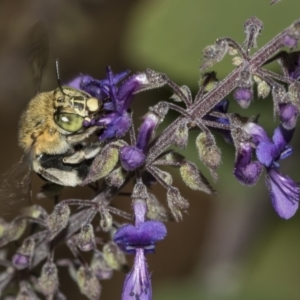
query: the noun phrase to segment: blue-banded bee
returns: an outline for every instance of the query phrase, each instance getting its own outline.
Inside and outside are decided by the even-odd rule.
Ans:
[[[87,129],[83,125],[83,120],[88,120],[100,111],[100,106],[99,100],[82,91],[67,87],[60,87],[53,91],[41,93],[37,94],[29,103],[21,117],[19,129],[19,143],[30,163],[32,170],[39,174],[44,178],[54,183],[65,186],[74,186],[79,185],[88,172],[89,160],[99,152],[100,148],[94,144],[92,146],[84,147],[80,144],[92,135],[97,129],[97,127],[91,127]]]
[[[87,128],[83,126],[84,119],[88,121],[99,114],[101,109],[101,101],[93,97],[86,92],[65,86],[61,86],[58,68],[58,60],[56,60],[56,65],[58,88],[52,91],[40,93],[39,88],[42,70],[46,62],[48,55],[48,39],[44,36],[48,33],[42,28],[43,24],[38,23],[32,28],[31,35],[31,47],[28,52],[33,71],[33,76],[37,83],[37,94],[28,104],[20,119],[19,128],[19,144],[24,151],[24,153],[32,170],[50,182],[64,186],[76,186],[81,184],[82,180],[86,177],[91,161],[100,150],[99,143],[95,143],[85,146],[83,142],[91,136],[100,127],[91,127]]]

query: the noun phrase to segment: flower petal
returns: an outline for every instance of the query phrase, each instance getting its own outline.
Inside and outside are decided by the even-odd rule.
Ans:
[[[161,240],[166,236],[167,232],[166,228],[164,224],[158,221],[151,220],[140,224],[140,226],[136,227],[130,224],[125,225],[118,229],[114,236],[114,241],[118,244],[120,248],[129,253],[134,253],[136,248],[142,248],[149,252],[153,252],[155,243]]]
[[[273,206],[275,210],[281,218],[288,219],[292,217],[296,212],[298,208],[299,204],[299,197],[300,191],[299,184],[295,183],[292,179],[287,176],[281,175],[276,169],[272,168],[268,170],[268,174],[266,178],[266,184],[269,190],[269,191]]]

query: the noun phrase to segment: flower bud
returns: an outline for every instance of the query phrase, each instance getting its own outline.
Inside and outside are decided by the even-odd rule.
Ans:
[[[38,279],[39,290],[46,296],[52,296],[57,292],[59,284],[58,279],[58,271],[56,265],[51,261],[47,261],[43,266],[42,268],[40,277]]]
[[[174,187],[170,187],[167,192],[167,199],[168,205],[174,218],[176,221],[180,221],[182,218],[182,214],[181,210],[185,210],[184,211],[189,207],[189,204],[186,199],[183,198],[180,193],[178,189]]]
[[[112,278],[113,272],[112,268],[108,266],[108,265],[104,258],[103,253],[97,250],[94,253],[91,263],[91,268],[96,276],[99,280],[110,279]]]
[[[108,266],[114,270],[119,270],[126,271],[128,267],[127,264],[125,256],[122,250],[115,243],[112,242],[106,243],[103,248],[103,256]]]
[[[35,243],[33,239],[29,238],[24,240],[22,245],[13,256],[12,261],[13,265],[19,270],[25,269],[26,268],[30,266],[32,259],[34,253]]]
[[[234,99],[238,102],[241,107],[245,109],[248,108],[253,98],[253,93],[251,88],[243,87],[240,87],[236,88],[233,95]]]
[[[145,161],[146,157],[142,150],[141,150],[134,146],[125,146],[120,149],[120,157],[121,163],[123,167],[126,171],[133,171],[137,169],[138,167],[142,166]]]
[[[70,212],[70,208],[65,204],[61,203],[57,205],[56,205],[53,212],[48,216],[47,221],[46,221],[49,232],[48,239],[50,241],[54,239],[67,225],[69,220]]]
[[[81,266],[78,270],[77,273],[77,283],[82,294],[86,296],[88,299],[93,300],[97,300],[100,298],[101,290],[101,286],[98,279],[97,278],[94,274],[92,270],[89,268]]]
[[[95,248],[95,238],[93,226],[90,224],[84,224],[81,228],[81,230],[77,237],[78,248],[82,251],[89,251]]]

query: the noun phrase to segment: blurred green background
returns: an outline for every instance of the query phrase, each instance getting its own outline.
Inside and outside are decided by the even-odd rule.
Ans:
[[[38,21],[43,21],[48,28],[50,44],[50,57],[43,76],[42,91],[52,90],[57,86],[54,65],[54,58],[59,56],[62,81],[67,81],[81,72],[101,79],[105,73],[105,66],[110,65],[116,73],[123,70],[142,71],[148,67],[165,73],[180,85],[187,84],[195,94],[200,76],[199,69],[202,49],[220,37],[228,36],[242,43],[244,39],[243,24],[252,15],[262,20],[265,27],[258,42],[259,48],[300,16],[300,0],[284,0],[271,7],[268,0],[184,0],[66,0],[62,1],[56,0],[1,0],[0,5],[0,126],[1,153],[0,160],[1,174],[9,169],[23,155],[17,145],[18,120],[21,112],[35,92],[28,63],[23,59],[22,48],[28,28]],[[282,220],[275,214],[265,188],[263,175],[258,185],[251,188],[243,187],[232,176],[234,148],[219,139],[218,143],[223,151],[223,163],[220,169],[220,179],[214,186],[218,191],[218,197],[209,197],[201,193],[193,192],[181,185],[180,179],[175,176],[175,185],[180,187],[184,196],[190,200],[190,208],[182,223],[168,224],[168,238],[157,246],[157,254],[148,257],[149,268],[152,273],[154,300],[198,299],[202,300],[247,299],[300,300],[300,259],[299,255],[300,239],[300,222],[299,213],[289,221]],[[260,122],[268,128],[270,135],[277,124],[272,115],[272,104],[270,100],[257,100],[243,115],[261,114]],[[170,96],[168,88],[139,95],[134,104],[135,116],[140,117],[147,111],[147,107]],[[116,274],[111,281],[103,282],[102,300],[120,299],[124,274]],[[300,141],[296,132],[293,144],[296,153],[282,164],[282,172],[287,173],[296,180],[300,180],[298,152]],[[68,294],[68,299],[83,299],[74,283],[68,277],[63,269],[60,273],[62,280],[62,291]],[[230,57],[214,67],[221,80],[232,70]],[[194,141],[197,134],[191,134],[189,147],[183,153],[191,160],[198,162]],[[2,213],[20,206],[1,202]],[[129,199],[116,199],[116,204],[129,208]],[[165,191],[156,189],[161,201],[165,201]],[[39,181],[34,175],[33,189],[38,191]],[[76,191],[77,196],[86,197],[86,191]],[[235,111],[239,108],[231,101],[230,110]],[[75,191],[70,188],[67,195],[73,195]],[[204,172],[212,182],[207,171],[201,166]],[[274,64],[273,70],[279,70]]]

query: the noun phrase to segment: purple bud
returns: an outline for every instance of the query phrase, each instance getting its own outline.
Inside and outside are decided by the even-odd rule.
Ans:
[[[241,143],[240,147],[237,151],[234,170],[234,174],[235,176],[238,180],[246,185],[255,185],[262,171],[262,166],[259,161],[251,162],[252,152],[252,148],[250,144],[251,143]]]
[[[138,134],[136,146],[137,148],[143,150],[141,151],[145,151],[148,144],[150,140],[155,129],[159,122],[159,119],[157,115],[152,113],[148,113],[144,118],[144,120],[140,128],[139,129],[139,134]]]
[[[33,239],[29,238],[25,240],[24,240],[22,245],[17,251],[15,255],[13,256],[12,261],[13,265],[19,270],[21,270],[27,268],[31,263],[32,258],[34,253],[35,243]]]
[[[283,45],[287,47],[292,48],[296,47],[298,43],[298,40],[290,35],[288,34],[287,34],[283,36],[282,41]]]
[[[282,124],[283,127],[289,130],[289,129],[293,129],[295,127],[299,113],[299,111],[297,107],[293,104],[291,103],[282,103],[280,104],[279,105],[279,110],[280,120]]]
[[[136,169],[142,165],[145,161],[146,158],[144,153],[139,149],[137,147],[131,146],[125,146],[121,148],[120,153],[120,157],[121,163],[124,169],[128,171],[132,171]]]
[[[253,98],[253,93],[251,89],[249,88],[236,88],[233,95],[234,98],[239,104],[242,108],[247,108],[250,104]]]

